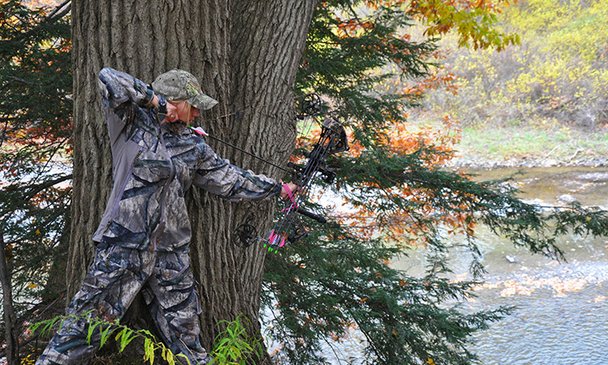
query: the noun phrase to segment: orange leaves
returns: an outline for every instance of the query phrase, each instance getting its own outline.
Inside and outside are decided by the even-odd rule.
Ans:
[[[375,0],[366,0],[365,3],[367,7],[373,10],[377,10],[379,8],[380,2],[381,1]]]
[[[368,21],[361,21],[358,19],[350,19],[337,24],[338,28],[343,30],[346,32],[354,32],[358,30],[359,29],[363,29],[370,30],[374,28],[374,24],[372,22]]]
[[[405,95],[409,95],[419,97],[423,95],[430,90],[436,90],[442,88],[456,96],[458,92],[457,77],[451,72],[446,73],[439,73],[433,74],[419,81],[412,85],[404,87],[402,91]]]
[[[434,151],[431,153],[425,153],[422,157],[429,166],[440,165],[445,163],[453,157],[453,145],[459,141],[460,135],[460,129],[456,126],[451,118],[447,115],[442,119],[442,129],[429,127],[411,126],[405,123],[396,123],[392,125],[391,132],[387,135],[387,139],[384,143],[393,153],[401,155],[410,154],[420,150],[424,147],[432,147]]]
[[[360,19],[356,18],[352,18],[347,20],[343,20],[336,16],[337,23],[336,34],[341,38],[356,37],[360,37],[367,31],[373,30],[375,26],[373,22],[366,20],[364,21]]]
[[[459,234],[463,234],[468,236],[472,236],[474,232],[476,226],[476,222],[472,218],[472,213],[453,213],[453,211],[450,215],[446,215],[443,219],[443,223],[447,228],[447,233],[451,235]]]
[[[442,226],[448,234],[463,234],[472,235],[475,228],[475,219],[470,215],[466,202],[472,198],[457,192],[420,187],[419,183],[408,184],[401,181],[391,188],[387,188],[376,181],[369,181],[363,186],[373,192],[374,197],[363,205],[354,207],[349,213],[335,218],[343,225],[350,227],[350,232],[362,239],[369,239],[375,237],[382,237],[389,241],[401,242],[408,245],[426,245],[425,235],[432,234],[431,226]],[[417,154],[426,168],[432,169],[446,163],[454,154],[453,147],[460,137],[460,131],[454,120],[447,115],[442,118],[440,127],[410,125],[399,121],[389,121],[385,133],[375,138],[376,145],[398,156]],[[362,144],[355,140],[353,133],[349,131],[349,139],[351,143],[350,157],[357,158],[366,151]],[[390,209],[386,209],[385,203],[394,201],[402,202]],[[438,201],[444,202],[438,205]]]

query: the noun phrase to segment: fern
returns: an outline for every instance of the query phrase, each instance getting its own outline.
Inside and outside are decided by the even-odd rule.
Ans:
[[[87,342],[91,344],[97,329],[99,336],[99,349],[104,346],[114,333],[116,333],[114,340],[119,344],[119,353],[123,352],[130,343],[137,338],[143,339],[144,354],[143,357],[144,363],[152,365],[155,363],[157,350],[160,354],[160,358],[164,360],[170,365],[176,365],[176,358],[183,359],[185,364],[191,365],[190,360],[183,354],[175,354],[161,342],[149,331],[144,329],[138,330],[132,329],[117,322],[109,322],[98,318],[92,317],[90,311],[81,315],[73,315],[59,316],[32,324],[29,328],[33,333],[40,331],[40,334],[45,335],[49,333],[51,329],[58,325],[59,329],[67,320],[79,321],[77,320],[86,320],[88,324],[87,331]]]

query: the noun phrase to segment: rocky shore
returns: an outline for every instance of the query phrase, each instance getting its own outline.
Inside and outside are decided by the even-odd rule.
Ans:
[[[555,167],[608,167],[608,157],[584,157],[568,159],[539,158],[533,157],[510,158],[503,160],[495,160],[487,159],[481,156],[461,156],[450,161],[447,166],[452,168],[484,169],[488,170],[500,168],[522,168]]]

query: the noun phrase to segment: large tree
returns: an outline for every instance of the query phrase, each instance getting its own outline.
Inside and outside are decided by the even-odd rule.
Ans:
[[[99,221],[112,184],[109,144],[100,107],[97,86],[97,73],[103,66],[110,66],[150,82],[159,74],[173,68],[187,69],[198,77],[205,92],[219,101],[219,105],[203,116],[208,133],[234,143],[255,154],[276,162],[286,160],[292,150],[295,137],[295,124],[293,86],[316,1],[201,1],[190,0],[174,2],[124,1],[99,1],[74,1],[72,5],[73,29],[74,111],[74,173],[71,236],[67,277],[70,297],[77,289],[91,259],[92,245],[91,237]],[[241,248],[231,243],[235,223],[253,210],[249,204],[235,204],[198,191],[192,194],[190,214],[193,231],[192,254],[195,276],[201,287],[202,312],[201,317],[204,346],[210,348],[218,320],[244,315],[257,325],[263,265],[265,253],[257,247]],[[278,178],[278,171],[218,144],[216,151],[238,165]],[[271,202],[256,203],[255,216],[260,224],[269,223],[272,213]]]

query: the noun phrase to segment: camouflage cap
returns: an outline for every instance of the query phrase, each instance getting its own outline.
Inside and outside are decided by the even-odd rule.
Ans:
[[[218,102],[202,92],[201,86],[196,78],[190,73],[184,70],[174,69],[158,76],[152,84],[153,89],[158,93],[163,95],[169,100],[185,100],[200,110],[207,110],[215,106]]]

